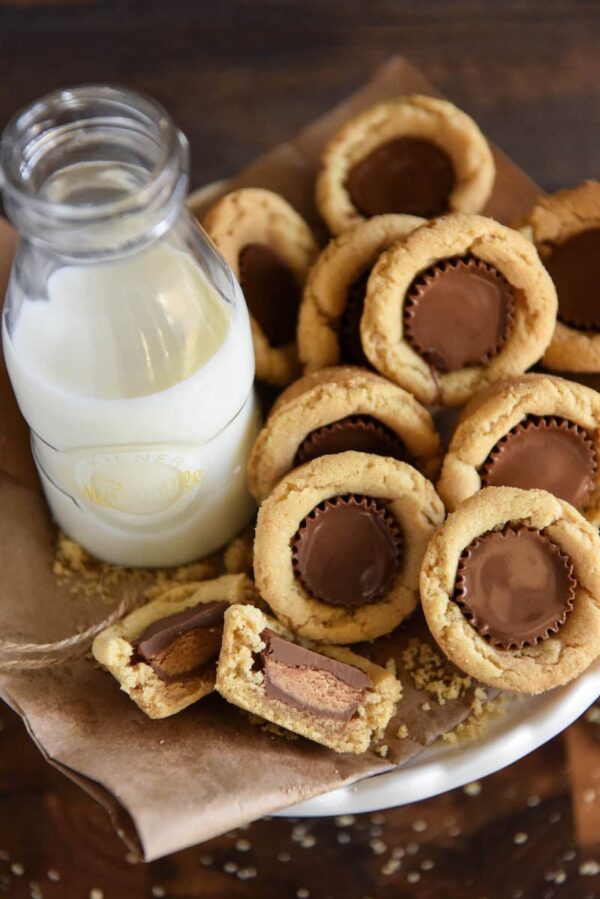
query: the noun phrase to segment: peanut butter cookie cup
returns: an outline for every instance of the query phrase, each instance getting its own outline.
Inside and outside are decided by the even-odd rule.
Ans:
[[[232,606],[226,613],[216,686],[220,694],[231,703],[291,731],[339,752],[361,753],[366,751],[374,739],[381,738],[401,695],[401,685],[390,672],[345,648],[301,643],[276,620],[249,606]]]
[[[256,530],[254,563],[257,587],[281,622],[304,638],[333,643],[353,643],[378,637],[393,630],[416,606],[419,568],[427,542],[443,518],[443,506],[432,485],[415,468],[401,461],[360,452],[350,451],[314,459],[285,476],[260,506]]]
[[[195,585],[182,585],[174,588],[103,631],[95,639],[91,650],[96,660],[110,671],[122,688],[149,718],[165,718],[182,710],[214,690],[216,662],[220,651],[224,613],[230,604],[256,601],[258,596],[252,581],[243,574],[227,575]]]
[[[429,96],[412,95],[381,103],[360,113],[347,122],[328,144],[323,155],[316,188],[316,201],[322,216],[333,234],[338,234],[375,215],[398,213],[430,218],[451,211],[474,213],[482,209],[491,193],[495,176],[495,166],[489,145],[474,121],[450,102]]]
[[[555,284],[558,296],[558,321],[553,339],[543,358],[543,365],[550,370],[596,373],[600,372],[600,183],[590,181],[570,190],[564,190],[552,195],[540,198],[529,215],[522,230],[532,239]]]
[[[420,584],[422,604],[430,631],[449,659],[468,674],[493,687],[534,694],[567,683],[587,668],[600,654],[600,539],[597,531],[571,505],[542,490],[524,490],[508,487],[488,487],[465,501],[447,519],[428,546],[422,565]]]
[[[529,374],[490,387],[478,394],[465,409],[451,440],[438,485],[438,491],[450,511],[483,486],[506,486],[545,489],[579,509],[590,522],[600,526],[600,395],[595,391],[576,383],[552,376]]]
[[[203,226],[232,269],[242,288],[250,313],[256,364],[256,378],[281,387],[290,382],[299,370],[296,343],[297,316],[302,291],[309,269],[318,253],[318,246],[309,227],[297,212],[280,195],[264,189],[244,188],[228,194],[217,202],[206,215]]]
[[[520,374],[540,359],[552,338],[556,317],[557,300],[554,286],[531,243],[518,233],[486,217],[458,214],[447,215],[423,226],[382,254],[369,277],[361,326],[362,347],[371,363],[378,371],[415,395],[422,402],[454,407],[467,401],[475,392],[490,383]]]
[[[360,326],[367,284],[370,273],[379,256],[395,242],[404,238],[426,221],[415,216],[390,214],[373,217],[331,241],[318,258],[309,275],[302,297],[298,322],[298,351],[306,373],[341,363],[370,366],[361,346]]]
[[[257,499],[263,500],[277,483],[289,470],[320,456],[354,450],[400,459],[414,465],[428,477],[436,477],[441,459],[441,445],[430,414],[412,395],[378,375],[357,367],[337,367],[318,371],[295,382],[280,396],[272,413],[257,438],[250,456],[248,468],[250,490]]]

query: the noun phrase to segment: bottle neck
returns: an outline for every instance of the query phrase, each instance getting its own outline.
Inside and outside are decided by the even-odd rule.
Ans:
[[[0,145],[0,176],[6,212],[23,237],[62,257],[81,259],[122,255],[157,238],[171,226],[183,206],[188,186],[188,148],[186,139],[159,104],[134,92],[104,87],[86,87],[54,92],[21,112],[7,126]]]

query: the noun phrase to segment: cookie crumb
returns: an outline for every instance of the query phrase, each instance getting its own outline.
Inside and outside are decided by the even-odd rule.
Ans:
[[[103,891],[99,888],[91,888],[89,895],[89,899],[104,899],[104,895]]]
[[[420,873],[415,871],[413,872],[409,872],[407,876],[407,881],[410,883],[416,883],[420,881],[421,877]]]
[[[244,881],[256,877],[258,872],[254,867],[248,867],[239,869],[237,873],[237,879]]]
[[[10,869],[13,875],[18,876],[22,876],[24,873],[24,866],[19,862],[11,864]]]
[[[424,832],[428,828],[427,822],[422,819],[418,819],[411,824],[413,831],[418,832]]]
[[[335,822],[336,826],[342,828],[350,826],[354,824],[356,820],[355,815],[343,815],[335,817]]]
[[[414,683],[417,688],[434,694],[439,704],[443,705],[446,701],[459,698],[472,684],[471,677],[450,671],[440,655],[436,653],[429,644],[416,638],[412,637],[402,655],[405,669],[410,672]]]
[[[277,856],[277,860],[282,863],[286,863],[290,861],[291,857],[290,853],[286,852],[280,852]]]
[[[342,845],[348,845],[351,841],[351,837],[349,833],[345,832],[342,832],[337,834],[336,838],[338,843]]]
[[[389,748],[386,744],[383,744],[375,749],[375,752],[383,758],[386,758],[388,754]]]
[[[54,869],[49,869],[47,872],[47,876],[50,881],[56,882],[60,881],[60,875],[58,871]]]
[[[463,786],[463,792],[468,796],[472,797],[476,796],[480,794],[482,789],[481,783],[478,781],[474,781]]]
[[[398,739],[406,739],[408,736],[409,732],[407,726],[404,724],[399,727],[397,732],[396,735]]]
[[[524,832],[518,832],[514,835],[513,840],[514,844],[521,845],[528,841],[528,834]]]
[[[526,803],[528,807],[533,808],[538,806],[541,802],[540,796],[533,794],[528,797]]]
[[[401,867],[401,861],[392,858],[387,861],[381,869],[381,874],[388,876],[393,874],[397,872]]]
[[[476,687],[470,706],[469,715],[452,730],[442,735],[442,740],[454,745],[460,740],[472,740],[480,737],[487,725],[488,721],[499,716],[504,713],[505,696],[502,694],[489,701],[486,692],[480,687]]]
[[[386,852],[387,848],[386,844],[382,840],[378,839],[372,839],[369,841],[369,845],[372,851],[375,855],[380,855]]]
[[[156,899],[163,899],[166,895],[165,889],[161,885],[156,885],[152,887],[151,894]]]
[[[235,847],[238,851],[243,852],[249,851],[251,847],[251,843],[246,839],[241,838],[236,841]]]
[[[600,864],[595,860],[587,860],[580,865],[578,870],[581,876],[594,876],[600,873]]]

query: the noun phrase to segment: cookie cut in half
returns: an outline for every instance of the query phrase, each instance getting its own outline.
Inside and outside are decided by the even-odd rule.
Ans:
[[[255,188],[243,188],[226,195],[215,203],[205,216],[203,226],[232,269],[242,288],[250,314],[256,364],[256,378],[278,386],[288,384],[299,371],[296,343],[296,328],[301,295],[308,272],[318,253],[318,245],[308,225],[284,198],[271,191]]]
[[[462,413],[444,459],[438,490],[448,510],[452,511],[465,499],[485,486],[505,486],[544,489],[575,506],[593,524],[600,526],[600,394],[585,386],[551,375],[527,374],[491,386],[475,396]]]
[[[553,339],[544,356],[543,365],[550,370],[569,372],[600,373],[600,182],[589,181],[569,190],[564,190],[539,199],[522,225],[522,232],[532,239],[556,287],[558,298],[558,319]]]
[[[226,613],[216,684],[217,691],[229,702],[286,729],[339,752],[361,753],[367,751],[374,740],[381,738],[401,695],[401,685],[389,671],[342,647],[302,643],[277,621],[253,607],[233,605]]]
[[[252,581],[243,574],[226,576],[192,585],[182,585],[174,588],[128,615],[96,636],[92,648],[93,655],[117,680],[121,687],[148,717],[159,719],[175,714],[214,690],[216,663],[220,650],[224,615],[230,604],[254,602],[258,597]]]
[[[497,380],[521,374],[541,358],[551,339],[556,319],[557,300],[554,285],[531,244],[521,234],[486,217],[458,213],[441,217],[421,227],[380,256],[369,277],[361,326],[362,347],[375,369],[416,396],[422,402],[449,407],[464,404],[476,391]]]
[[[569,504],[542,490],[525,490],[509,487],[487,487],[461,504],[451,513],[429,544],[423,560],[420,581],[421,600],[429,629],[447,657],[466,673],[493,687],[527,693],[538,693],[566,683],[578,676],[600,655],[600,538],[596,529]]]
[[[430,218],[452,211],[475,213],[483,208],[492,190],[495,177],[495,166],[489,144],[473,120],[449,101],[422,95],[409,95],[375,105],[350,119],[331,139],[323,154],[316,187],[317,206],[333,234],[339,234],[376,215],[398,213]]]
[[[248,471],[250,490],[258,500],[264,499],[283,476],[293,468],[319,457],[352,450],[390,457],[413,464],[427,477],[435,477],[439,471],[442,449],[430,414],[411,394],[374,373],[354,367],[336,367],[318,371],[295,382],[280,396],[271,414],[256,440],[249,459]]]
[[[381,253],[423,224],[425,220],[416,216],[387,214],[375,216],[332,240],[318,258],[310,272],[303,292],[298,323],[298,351],[306,373],[342,363],[370,367],[361,345],[360,327],[368,279],[371,271]]]
[[[260,506],[256,530],[254,560],[256,582],[261,594],[281,622],[303,638],[332,643],[353,643],[388,634],[413,611],[418,601],[418,575],[426,544],[443,519],[443,506],[430,481],[405,462],[362,452],[349,451],[317,458],[286,474]]]

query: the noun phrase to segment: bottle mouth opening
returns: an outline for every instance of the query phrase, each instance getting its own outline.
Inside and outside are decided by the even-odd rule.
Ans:
[[[187,187],[187,142],[166,111],[159,103],[137,92],[113,87],[91,85],[72,89],[60,89],[49,94],[17,113],[7,125],[0,143],[0,183],[8,206],[35,220],[57,221],[75,226],[84,222],[99,222],[117,215],[133,213],[170,196],[183,176]]]

